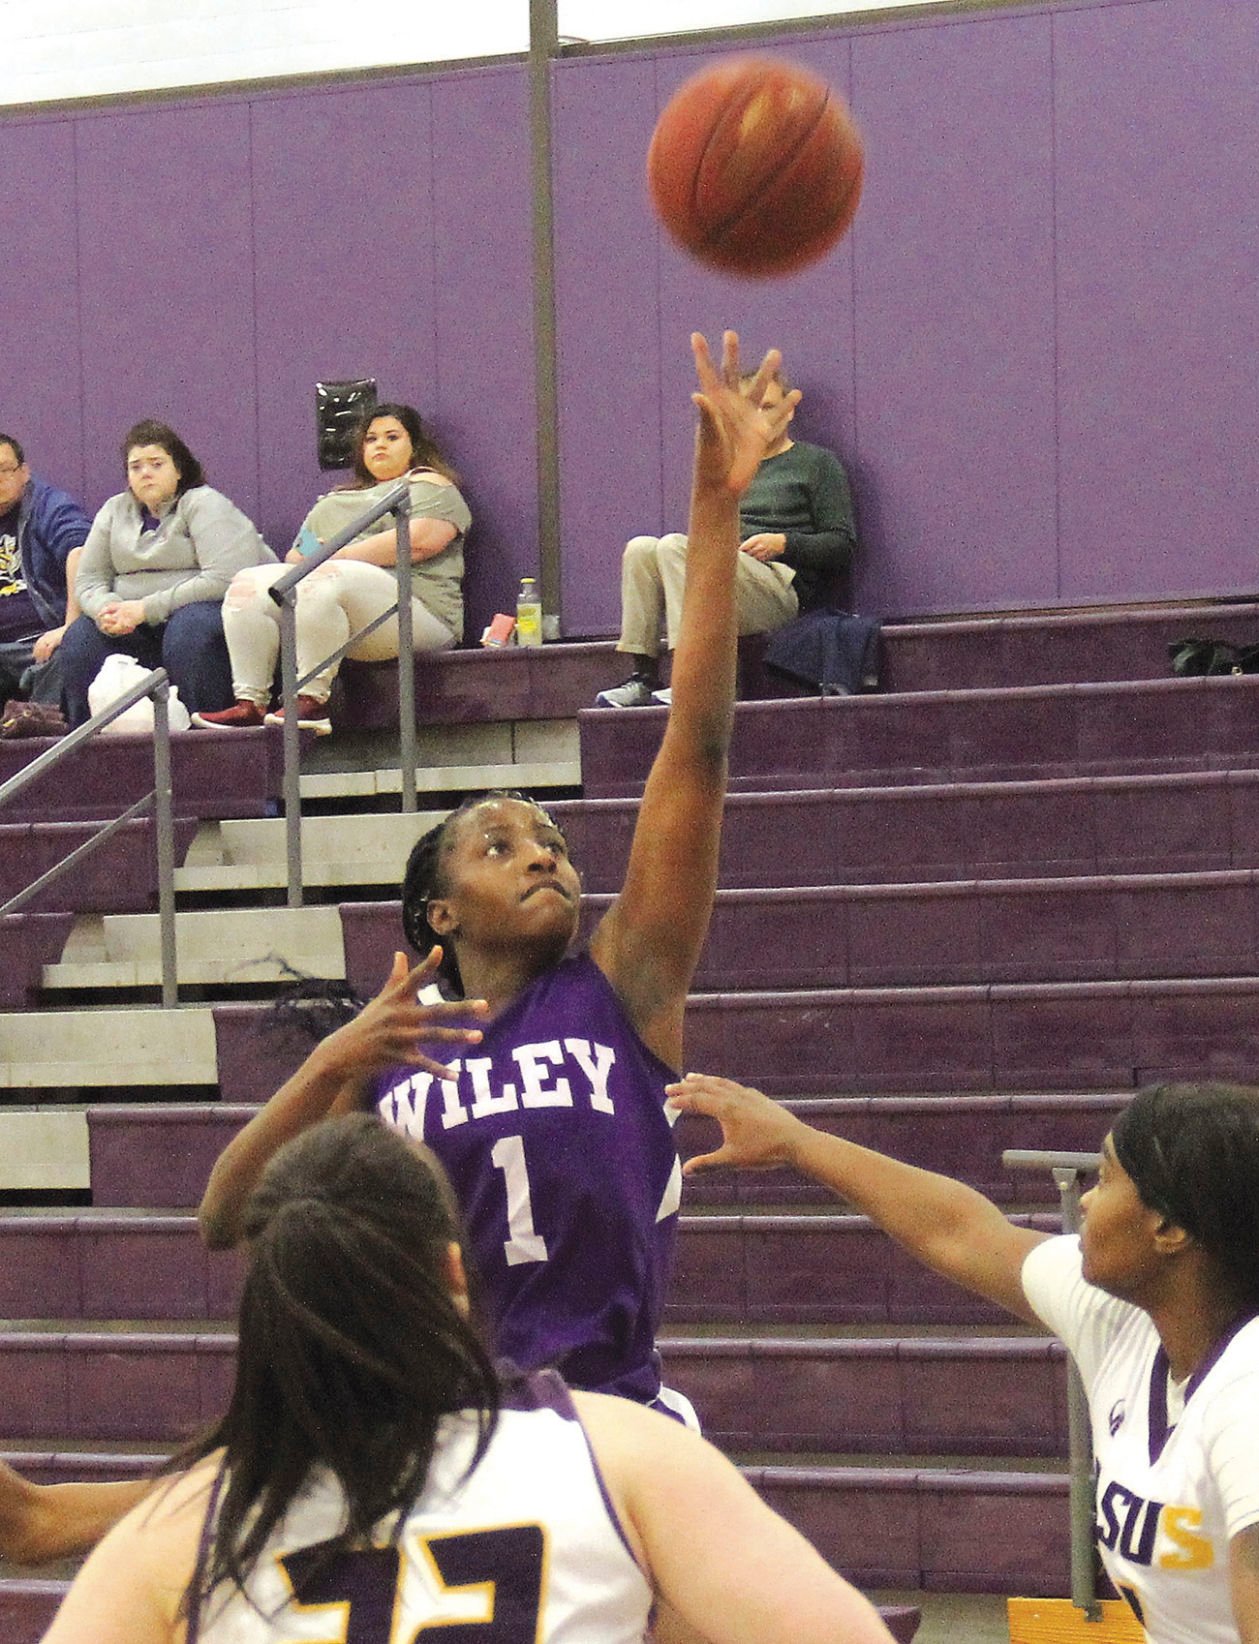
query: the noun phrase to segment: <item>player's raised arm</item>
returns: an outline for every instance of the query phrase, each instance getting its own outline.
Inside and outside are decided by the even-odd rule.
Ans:
[[[712,360],[704,337],[691,338],[699,387],[693,397],[698,413],[684,596],[672,672],[672,703],[662,743],[647,781],[622,892],[592,939],[591,953],[621,996],[644,1042],[671,1066],[679,1066],[684,1000],[706,935],[715,887],[734,696],[737,629],[735,582],[739,548],[738,505],[763,456],[779,436],[800,394],[795,390],[771,409],[760,405],[765,387],[780,365],[780,354],[771,349],[753,379],[741,387],[738,336],[725,332],[720,368]]]
[[[232,1246],[239,1240],[242,1211],[263,1169],[282,1144],[322,1119],[357,1109],[364,1101],[371,1078],[386,1069],[408,1063],[443,1078],[448,1070],[424,1051],[423,1045],[478,1043],[482,1032],[466,1026],[467,1015],[486,1015],[484,1000],[418,1004],[416,991],[435,978],[442,952],[436,947],[422,964],[413,970],[405,954],[396,952],[391,973],[380,993],[357,1016],[319,1043],[298,1069],[226,1147],[213,1167],[198,1213],[200,1232],[211,1249]],[[444,1025],[453,1017],[466,1025]]]
[[[925,1265],[966,1289],[986,1297],[1028,1322],[1040,1322],[1025,1299],[1020,1275],[1028,1251],[1049,1235],[1014,1226],[995,1204],[964,1183],[905,1163],[810,1127],[760,1091],[709,1075],[690,1074],[669,1089],[670,1101],[679,1111],[704,1114],[716,1119],[722,1128],[722,1145],[710,1153],[690,1159],[683,1169],[688,1174],[717,1166],[759,1168],[786,1165],[830,1188],[866,1215]]]

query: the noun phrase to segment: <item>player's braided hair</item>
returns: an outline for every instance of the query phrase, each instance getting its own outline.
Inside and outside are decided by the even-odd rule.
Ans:
[[[487,801],[510,800],[525,803],[546,814],[538,802],[522,792],[507,790],[490,790],[467,798],[441,823],[432,828],[419,839],[409,857],[401,889],[403,931],[407,941],[419,955],[426,955],[434,945],[441,945],[443,954],[439,975],[457,995],[463,993],[462,981],[453,943],[443,940],[429,923],[427,910],[430,899],[445,893],[443,862],[453,844],[461,820],[469,812]]]
[[[1166,1083],[1141,1090],[1116,1120],[1111,1138],[1118,1161],[1135,1186],[1143,1203],[1186,1231],[1214,1261],[1221,1276],[1242,1307],[1259,1312],[1259,1089],[1224,1083]]]
[[[345,1499],[344,1528],[298,1570],[297,1597],[329,1562],[353,1545],[371,1541],[372,1526],[415,1501],[424,1488],[443,1415],[460,1410],[475,1412],[477,1440],[469,1473],[483,1455],[497,1420],[501,1392],[489,1351],[450,1293],[449,1246],[463,1239],[450,1185],[435,1160],[367,1114],[356,1114],[322,1122],[283,1146],[272,1159],[247,1204],[242,1227],[250,1258],[240,1302],[236,1380],[227,1413],[170,1464],[182,1469],[222,1448],[226,1481],[212,1544],[190,1582],[184,1610],[199,1609],[223,1581],[243,1588],[269,1537],[316,1466],[335,1475]]]

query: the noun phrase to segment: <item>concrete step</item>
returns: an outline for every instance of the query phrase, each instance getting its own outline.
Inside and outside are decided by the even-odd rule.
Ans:
[[[334,907],[232,909],[179,913],[175,916],[179,983],[206,986],[285,981],[294,970],[321,977],[344,977],[345,959],[340,916]],[[111,915],[80,921],[68,941],[60,963],[44,966],[43,983],[46,990],[152,987],[160,983],[160,925],[157,915]]]
[[[1165,1078],[1252,1080],[1259,1061],[1259,976],[1214,978],[695,994],[687,1004],[685,1065],[737,1077],[779,1096],[829,1096],[877,1092],[969,1092],[1129,1090]],[[305,1053],[303,1046],[259,1037],[260,1006],[242,1003],[213,1006],[221,1093],[230,1102],[264,1101],[293,1071]]]
[[[455,715],[443,722],[434,717],[417,728],[417,788],[422,792],[442,793],[472,791],[493,785],[510,788],[570,786],[579,781],[579,738],[575,717],[531,721],[510,719],[510,704],[502,703],[491,722],[463,722]],[[302,799],[395,795],[401,791],[396,729],[373,734],[319,739],[302,751]]]
[[[676,1263],[668,1294],[667,1317],[676,1324],[701,1322],[766,1326],[975,1325],[1009,1326],[1009,1315],[926,1272],[861,1216],[766,1214],[682,1215]],[[235,1317],[244,1258],[237,1252],[209,1252],[201,1242],[193,1215],[94,1212],[0,1214],[0,1319],[175,1321],[226,1320]],[[1020,1217],[1015,1220],[1057,1232],[1058,1217]]]
[[[166,1011],[151,1007],[112,1008],[0,1014],[0,1089],[53,1091],[60,1089],[214,1085],[217,1080],[215,1026],[211,1010],[189,1006]]]
[[[716,993],[692,995],[686,1015],[687,1066],[735,1075],[781,1096],[829,1096],[875,1092],[961,1092],[1129,1090],[1156,1079],[1213,1077],[1249,1080],[1259,1062],[1259,976],[1214,978]],[[263,1031],[265,1005],[238,1003],[164,1011],[156,1007],[0,1014],[0,1089],[72,1090],[150,1085],[214,1085],[229,1102],[264,1101],[296,1069],[308,1047],[287,1036]]]
[[[1259,676],[937,691],[737,704],[730,759],[730,787],[735,791],[1042,779],[1259,768],[1259,748],[1252,733],[1259,703]],[[584,793],[589,799],[640,794],[665,726],[663,707],[628,710],[594,709],[579,715]]]
[[[731,794],[723,822],[719,883],[728,889],[1221,870],[1259,867],[1259,771],[1220,771],[998,782],[931,782],[885,787],[828,787],[794,791]],[[623,882],[639,799],[557,801],[548,807],[564,831],[588,892],[617,892]]]
[[[1002,1204],[1057,1205],[1057,1194],[1047,1176],[1008,1173],[1000,1162],[1005,1148],[1089,1150],[1097,1146],[1131,1091],[1072,1093],[880,1095],[787,1100],[787,1104],[811,1124],[927,1168],[934,1168],[966,1180]],[[188,1208],[198,1204],[209,1172],[223,1147],[257,1109],[248,1103],[98,1104],[86,1109],[94,1206]],[[686,1203],[730,1208],[835,1206],[834,1196],[786,1170],[743,1172],[724,1170],[687,1178]],[[713,1122],[684,1115],[674,1134],[686,1158],[711,1148],[717,1135]]]
[[[1048,1339],[1028,1337],[753,1337],[742,1333],[725,1337],[664,1337],[660,1342],[666,1381],[692,1397],[713,1440],[732,1450],[909,1454],[1065,1456],[1064,1349]],[[0,1435],[4,1440],[69,1436],[86,1440],[180,1441],[218,1415],[227,1403],[235,1368],[235,1337],[229,1331],[145,1329],[124,1328],[25,1328],[0,1331]]]
[[[281,746],[279,729],[268,728],[250,732],[197,731],[173,735],[171,746],[172,784],[176,816],[187,818],[262,816],[280,789]],[[79,747],[5,807],[4,822],[35,821],[70,822],[114,817],[153,787],[153,741],[151,735],[119,734],[93,738]],[[42,739],[0,743],[0,782],[18,773],[52,745]]]
[[[744,1464],[745,1475],[772,1506],[809,1537],[827,1559],[862,1587],[1051,1596],[1068,1592],[1067,1478],[1063,1469],[1047,1465],[1011,1468],[926,1465],[898,1466],[847,1464],[782,1465]],[[4,1451],[4,1459],[41,1482],[64,1482],[83,1477],[135,1477],[150,1469],[160,1457],[150,1449],[79,1449],[63,1444],[55,1450],[28,1448]]]
[[[705,947],[696,972],[694,989],[820,988],[1178,977],[1259,974],[1259,870],[1245,869],[1211,873],[1104,876],[718,891]],[[344,904],[347,976],[360,991],[374,990],[387,970],[401,931],[400,901]],[[604,894],[583,899],[583,930],[588,938],[612,901]]]
[[[38,1644],[51,1622],[69,1584],[69,1579],[56,1580],[10,1577],[0,1579],[0,1634],[7,1644]],[[889,1631],[899,1644],[911,1644],[921,1622],[922,1610],[918,1605],[897,1604],[878,1606]]]
[[[1203,603],[1081,610],[891,624],[883,629],[883,689],[896,692],[951,688],[1166,678],[1170,672],[1168,645],[1187,636],[1250,645],[1259,631],[1259,605],[1248,602],[1217,604]]]
[[[389,812],[304,817],[302,835],[304,883],[308,886],[398,886],[410,852],[417,839],[446,818],[449,809],[424,809],[408,816]],[[286,884],[286,825],[282,818],[205,824],[176,875],[176,892],[244,892],[275,889]]]

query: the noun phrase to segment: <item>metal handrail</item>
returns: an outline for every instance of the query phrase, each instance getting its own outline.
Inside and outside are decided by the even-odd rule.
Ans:
[[[1067,1400],[1070,1473],[1070,1542],[1071,1598],[1088,1622],[1101,1622],[1102,1612],[1097,1596],[1095,1552],[1095,1497],[1092,1448],[1087,1397],[1075,1361],[1069,1358]],[[1081,1224],[1081,1178],[1096,1173],[1101,1159],[1098,1153],[1013,1149],[1002,1152],[1002,1165],[1008,1169],[1050,1169],[1060,1196],[1064,1230],[1078,1234]]]
[[[396,613],[398,622],[398,682],[402,809],[405,814],[417,810],[415,694],[411,581],[410,496],[408,480],[404,479],[316,551],[286,571],[267,591],[280,608],[283,775],[283,789],[286,823],[287,906],[303,906],[303,882],[300,793],[300,736],[295,707],[298,691],[329,664],[341,660],[358,641]],[[296,588],[305,578],[387,513],[395,516],[397,539],[396,561],[397,599],[391,608],[350,636],[348,641],[299,678],[296,657]]]
[[[0,906],[0,917],[18,911],[131,820],[153,809],[158,890],[162,1005],[170,1008],[178,1003],[174,885],[174,838],[169,718],[169,681],[166,669],[159,668],[151,671],[99,714],[95,715],[0,786],[0,809],[51,770],[139,701],[151,696],[154,704],[154,788],[120,815],[102,824],[93,834],[23,890]]]

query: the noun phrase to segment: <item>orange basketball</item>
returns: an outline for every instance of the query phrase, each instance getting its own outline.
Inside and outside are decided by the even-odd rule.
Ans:
[[[647,161],[648,182],[655,207],[668,233],[697,259],[723,271],[752,276],[780,275],[799,269],[823,255],[849,227],[860,197],[863,169],[862,143],[845,104],[823,80],[795,63],[764,57],[727,58],[685,82],[664,108],[653,134]]]

